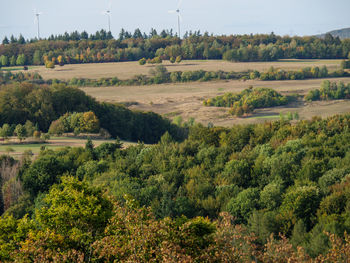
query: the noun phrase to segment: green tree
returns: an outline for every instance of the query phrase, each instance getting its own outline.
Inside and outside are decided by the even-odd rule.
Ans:
[[[302,220],[298,220],[296,224],[294,226],[291,238],[290,240],[294,247],[303,246],[305,246],[307,241],[307,232],[306,227],[303,221]]]
[[[323,78],[328,77],[328,70],[326,66],[322,66],[320,70],[320,77]]]
[[[21,242],[25,240],[29,232],[35,229],[35,224],[33,220],[30,220],[28,216],[24,216],[23,218],[18,220],[11,216],[6,215],[0,217],[0,257],[2,261],[7,262],[14,262],[14,251],[19,248]]]
[[[7,56],[3,55],[1,55],[0,58],[0,62],[3,67],[8,66],[9,63],[8,58]]]
[[[21,141],[27,137],[25,126],[24,126],[20,124],[18,124],[15,129],[14,132],[19,140]]]
[[[286,217],[287,222],[289,222],[294,225],[299,219],[303,220],[303,221],[309,230],[316,215],[317,208],[319,207],[320,200],[320,196],[318,188],[314,186],[291,186],[287,191],[284,197],[280,210],[281,214]],[[291,230],[287,225],[285,225],[288,231]]]
[[[29,192],[33,198],[37,196],[38,193],[48,191],[52,185],[59,182],[60,178],[68,168],[63,161],[54,156],[46,155],[40,157],[26,169],[22,177],[23,186],[25,190]]]
[[[50,126],[49,129],[49,134],[52,134],[61,135],[65,132],[66,132],[65,126],[64,125],[60,119],[53,121]]]
[[[279,225],[277,219],[277,213],[274,211],[267,211],[269,212],[261,211],[254,211],[251,215],[248,221],[249,229],[253,232],[259,237],[259,241],[264,244],[271,235],[272,233],[277,235],[279,231]]]
[[[7,37],[5,36],[2,42],[3,45],[5,45],[9,44],[9,41]]]
[[[20,56],[19,54],[16,61],[16,65],[21,66],[25,65],[26,61],[25,55],[24,54],[20,54]]]
[[[79,250],[83,252],[87,261],[91,253],[91,244],[96,240],[102,237],[106,226],[112,214],[112,203],[105,197],[100,189],[88,186],[86,182],[81,182],[72,177],[63,177],[61,184],[55,185],[51,188],[47,196],[43,199],[44,207],[35,211],[35,217],[42,229],[49,229],[52,233],[62,235],[65,245],[59,245],[56,249],[60,247],[64,248],[68,246],[69,248]]]
[[[155,68],[150,70],[150,73],[153,77],[154,82],[157,83],[161,83],[165,82],[169,79],[169,75],[167,70],[165,66],[161,65],[157,65]]]
[[[282,201],[282,197],[283,189],[282,182],[276,181],[278,182],[273,182],[265,186],[263,190],[260,193],[260,203],[262,208],[266,208],[269,210],[273,210],[279,207]]]
[[[33,136],[33,134],[36,129],[36,128],[31,121],[27,120],[25,124],[24,123],[24,127],[26,131],[26,136],[29,137]]]
[[[229,202],[227,206],[228,211],[236,218],[237,223],[247,223],[248,220],[253,211],[259,208],[259,190],[256,188],[247,188],[239,193],[236,198],[232,198]]]
[[[12,130],[10,126],[10,125],[5,123],[2,127],[0,131],[0,136],[4,138],[6,141],[11,135],[12,137],[13,132],[12,134]]]
[[[13,56],[11,56],[10,61],[10,66],[15,66],[16,64],[16,58],[13,54]]]
[[[41,65],[41,56],[42,58],[40,51],[41,50],[35,50],[33,57],[33,64],[36,65]]]

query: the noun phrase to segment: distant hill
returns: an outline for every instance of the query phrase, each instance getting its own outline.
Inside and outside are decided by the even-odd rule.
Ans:
[[[350,28],[345,28],[343,29],[335,30],[328,32],[324,34],[317,35],[317,37],[321,37],[322,38],[328,33],[332,35],[334,37],[339,37],[341,39],[350,38]]]

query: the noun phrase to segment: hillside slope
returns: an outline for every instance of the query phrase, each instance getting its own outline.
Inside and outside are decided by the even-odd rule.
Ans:
[[[319,37],[324,38],[327,33],[331,34],[334,37],[340,37],[338,38],[343,39],[350,38],[350,28],[344,28],[342,29],[335,30],[325,33],[326,34],[316,35]]]

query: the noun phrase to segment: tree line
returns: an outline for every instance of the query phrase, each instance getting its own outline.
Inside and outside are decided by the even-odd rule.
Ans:
[[[71,86],[82,87],[96,87],[142,85],[147,85],[167,83],[172,83],[198,81],[227,80],[242,79],[240,80],[257,79],[264,81],[281,80],[294,80],[320,78],[345,77],[350,76],[350,73],[341,69],[331,72],[329,72],[326,66],[318,67],[308,67],[295,71],[287,71],[280,69],[276,69],[272,67],[267,72],[260,72],[256,70],[250,70],[242,72],[226,72],[221,70],[215,71],[196,70],[194,71],[178,71],[168,72],[167,68],[163,65],[158,65],[149,70],[149,75],[140,74],[128,79],[121,80],[115,77],[95,79],[83,78],[73,78],[69,80],[64,80],[52,79],[44,80],[38,73],[24,72],[13,73],[10,71],[0,71],[0,84],[3,84],[15,82],[28,82],[38,84],[56,84],[60,83]]]
[[[231,61],[273,61],[279,59],[295,58],[300,59],[331,59],[346,58],[350,51],[350,39],[341,40],[328,35],[323,39],[315,37],[301,37],[277,36],[273,33],[265,35],[260,34],[254,35],[245,35],[215,36],[198,32],[188,34],[182,40],[168,31],[158,34],[154,30],[148,36],[138,31],[133,34],[126,33],[124,29],[118,39],[108,37],[106,31],[101,31],[93,37],[87,38],[85,33],[72,32],[71,37],[68,33],[63,37],[55,37],[45,40],[32,41],[28,43],[21,41],[4,41],[0,48],[0,55],[5,57],[3,66],[16,65],[18,56],[22,56],[17,64],[32,65],[43,65],[47,60],[57,62],[57,57],[62,56],[62,62],[67,64],[82,63],[93,63],[127,61],[135,61],[145,58],[161,57],[163,59],[180,56],[184,59],[223,59]]]
[[[210,128],[197,124],[189,128],[188,138],[182,142],[177,142],[166,132],[157,144],[150,146],[140,144],[123,149],[119,141],[103,144],[96,147],[88,140],[85,147],[67,147],[56,151],[43,149],[36,160],[23,159],[21,163],[2,156],[2,200],[6,208],[0,222],[0,239],[0,255],[7,261],[43,257],[49,260],[53,257],[80,258],[82,262],[87,258],[104,261],[129,259],[133,261],[141,258],[147,261],[160,257],[215,262],[242,256],[236,260],[244,262],[259,259],[294,257],[296,263],[303,258],[313,262],[327,258],[339,259],[348,253],[348,232],[350,160],[349,143],[350,114],[329,117],[325,119],[315,118],[294,123],[284,120],[251,125],[238,125],[231,128]],[[104,195],[100,188],[107,190]]]

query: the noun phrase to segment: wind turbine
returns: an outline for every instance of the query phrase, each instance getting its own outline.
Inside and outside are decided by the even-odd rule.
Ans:
[[[180,6],[182,2],[182,0],[179,0],[176,10],[169,10],[168,13],[173,13],[177,14],[178,22],[177,20],[178,24],[178,37],[181,38],[180,29],[180,22],[182,21],[182,17],[180,13]]]
[[[108,16],[108,32],[111,32],[110,24],[111,16],[111,11],[112,3],[110,0],[109,4],[108,9],[101,13]]]
[[[40,32],[39,17],[40,15],[44,13],[40,12],[37,12],[36,8],[35,10],[34,8],[34,14],[35,16],[34,21],[34,25],[36,22],[37,26],[37,37],[39,41],[40,38]]]

